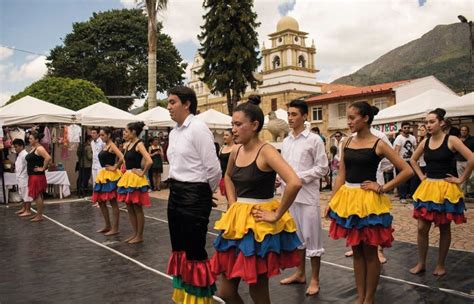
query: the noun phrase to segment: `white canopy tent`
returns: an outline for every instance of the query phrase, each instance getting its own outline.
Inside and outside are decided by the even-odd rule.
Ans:
[[[459,102],[455,105],[446,109],[447,111],[447,115],[448,117],[469,116],[474,116],[474,92],[465,95],[459,98]]]
[[[128,123],[133,122],[138,120],[136,116],[117,108],[107,104],[101,102],[97,102],[78,111],[77,110],[77,114],[81,124],[85,126],[91,126],[106,127],[106,126],[118,128],[124,128]]]
[[[277,118],[282,119],[286,122],[288,122],[288,115],[287,111],[280,108],[275,111],[275,113]],[[269,120],[269,115],[265,115],[264,120],[264,126],[265,128]]]
[[[450,110],[461,104],[460,97],[458,96],[441,91],[432,89],[411,98],[405,101],[382,110],[375,116],[373,123],[374,125],[394,122],[416,120],[423,119],[429,111],[433,110],[436,108],[443,108],[447,110],[448,116],[454,116],[456,115],[451,115]]]
[[[156,106],[158,107],[153,108],[149,110],[136,115],[136,119],[140,121],[144,121],[148,127],[173,127],[177,124],[171,118],[168,110],[162,107]]]
[[[0,108],[0,119],[4,125],[19,125],[26,124],[49,123],[63,123],[68,124],[77,123],[76,112],[66,108],[44,101],[28,95],[28,96],[23,97],[12,103]]]
[[[225,114],[217,111],[213,109],[210,109],[206,111],[197,115],[196,117],[206,123],[207,126],[211,129],[226,129],[231,128],[231,123],[232,119],[231,116]]]

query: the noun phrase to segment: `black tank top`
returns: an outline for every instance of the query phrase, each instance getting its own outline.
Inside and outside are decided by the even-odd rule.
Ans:
[[[125,152],[124,156],[126,168],[127,170],[136,169],[140,169],[141,167],[141,162],[143,157],[140,153],[136,151],[136,147],[141,141],[142,140],[138,140],[130,149]]]
[[[347,147],[352,139],[350,136],[344,148],[344,163],[346,171],[346,181],[350,183],[361,183],[367,180],[376,181],[376,174],[378,166],[382,158],[376,154],[376,147],[380,139],[376,141],[372,148],[367,148],[355,149]]]
[[[256,199],[269,199],[274,197],[276,173],[274,170],[267,172],[259,169],[256,161],[261,150],[265,144],[258,150],[255,160],[250,165],[243,167],[239,167],[234,164],[232,171],[231,179],[233,181],[237,197],[251,198]],[[237,158],[241,147],[240,146],[235,157]]]
[[[98,157],[101,167],[106,167],[107,165],[112,166],[115,164],[116,157],[115,153],[111,152],[108,150],[102,150],[98,155]]]
[[[222,151],[219,155],[219,159],[222,173],[222,176],[224,176],[227,168],[227,166],[231,152],[227,153],[222,153]]]
[[[36,147],[34,150],[26,155],[25,159],[27,162],[27,174],[30,175],[44,175],[45,173],[44,171],[40,172],[36,172],[34,171],[35,167],[43,167],[44,163],[44,159],[43,157],[36,154],[35,155]]]
[[[424,148],[424,157],[426,164],[426,173],[428,178],[441,179],[447,177],[448,173],[454,176],[458,176],[457,175],[456,165],[454,157],[455,153],[449,149],[448,144],[449,135],[445,135],[442,144],[438,148],[433,150],[429,148],[430,137],[426,140]]]

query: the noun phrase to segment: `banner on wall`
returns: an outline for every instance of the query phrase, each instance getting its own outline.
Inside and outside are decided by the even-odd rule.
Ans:
[[[373,127],[373,128],[384,133],[397,133],[399,129],[400,131],[401,126],[401,122],[395,122],[391,123],[388,123],[376,125],[371,126]]]

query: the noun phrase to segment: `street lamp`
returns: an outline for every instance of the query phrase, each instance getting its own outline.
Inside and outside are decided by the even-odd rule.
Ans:
[[[467,18],[462,15],[458,15],[458,19],[463,23],[467,24],[469,26],[470,38],[470,59],[469,74],[469,78],[464,88],[465,94],[467,93],[467,88],[470,88],[472,91],[472,86],[471,82],[473,67],[472,63],[473,59],[474,38],[473,35],[473,21],[468,21]]]

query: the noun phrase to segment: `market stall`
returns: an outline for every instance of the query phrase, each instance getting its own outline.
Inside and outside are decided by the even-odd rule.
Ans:
[[[208,127],[213,130],[219,129],[221,130],[231,128],[231,125],[232,117],[223,113],[217,111],[213,109],[208,110],[197,115],[196,114],[196,118],[200,119],[201,121],[205,122]]]
[[[119,128],[125,128],[128,123],[133,122],[138,120],[136,116],[117,108],[107,104],[100,102],[94,104],[86,107],[76,112],[79,120],[83,126],[93,126],[100,127],[104,126]]]
[[[136,119],[144,122],[149,127],[162,128],[173,127],[177,124],[171,118],[168,110],[159,106],[136,115]]]

